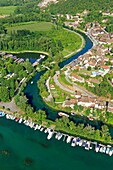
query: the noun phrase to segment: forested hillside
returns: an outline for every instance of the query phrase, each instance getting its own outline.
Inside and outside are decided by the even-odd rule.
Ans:
[[[56,5],[51,5],[48,7],[51,13],[52,12],[54,14],[58,13],[65,14],[73,14],[73,15],[79,12],[83,12],[86,9],[90,11],[98,11],[103,10],[101,11],[106,11],[110,10],[110,12],[113,8],[113,0],[86,0],[88,1],[84,0],[59,0],[59,3],[55,4]]]
[[[13,5],[18,6],[16,5],[21,5],[32,2],[39,2],[39,0],[0,0],[0,6],[8,6]]]

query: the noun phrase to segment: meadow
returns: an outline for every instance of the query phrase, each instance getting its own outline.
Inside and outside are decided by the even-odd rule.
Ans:
[[[7,6],[3,7],[0,7],[0,15],[6,15],[13,14],[15,9],[16,9],[16,6]]]
[[[63,56],[66,56],[72,53],[72,52],[76,52],[76,50],[77,50],[81,47],[82,41],[81,37],[79,36],[75,33],[71,31],[65,29],[59,28],[58,30],[56,26],[55,28],[55,25],[49,22],[40,22],[33,21],[29,22],[25,22],[17,24],[13,24],[9,26],[7,24],[7,29],[9,34],[11,31],[24,30],[29,30],[33,32],[37,31],[40,32],[46,32],[47,36],[51,37],[56,42],[60,40],[61,40],[63,46],[63,50],[62,52]]]
[[[48,22],[25,22],[27,23],[14,24],[9,27],[7,27],[8,31],[8,32],[12,31],[16,30],[14,31],[20,30],[27,29],[25,30],[36,31],[50,31],[53,25],[52,23]]]

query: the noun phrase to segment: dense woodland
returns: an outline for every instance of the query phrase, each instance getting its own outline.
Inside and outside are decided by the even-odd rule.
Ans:
[[[60,40],[56,41],[51,37],[51,33],[45,34],[47,33],[41,32],[31,32],[28,30],[17,30],[17,32],[14,31],[7,35],[6,33],[0,40],[0,50],[8,51],[12,51],[16,50],[21,51],[26,49],[27,50],[33,50],[50,52],[52,56],[53,56],[60,51],[64,50],[63,49],[62,42]],[[1,32],[5,32],[6,29],[1,28]]]
[[[41,1],[39,0],[0,0],[0,6],[8,6],[12,5],[16,6],[20,6],[24,4],[35,2],[37,3]]]
[[[84,0],[60,0],[59,3],[58,3],[55,5],[51,5],[48,7],[51,13],[55,14],[59,13],[64,14],[71,14],[75,15],[77,13],[82,12],[86,9],[87,10],[92,11],[92,13],[95,11],[100,11],[100,10],[104,11],[108,11],[108,10],[112,11],[113,7],[113,0],[86,0],[88,1]]]
[[[15,95],[16,89],[18,89],[20,81],[25,77],[25,78],[30,74],[33,72],[33,67],[29,61],[28,60],[23,63],[19,63],[13,62],[15,61],[11,58],[8,58],[6,59],[0,56],[0,101],[5,101],[3,102],[10,101]]]

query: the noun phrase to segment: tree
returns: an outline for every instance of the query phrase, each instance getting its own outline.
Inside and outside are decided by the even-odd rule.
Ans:
[[[7,87],[1,86],[0,87],[0,100],[5,101],[3,102],[9,101],[9,92]]]
[[[89,71],[91,71],[91,67],[89,65],[87,69]]]

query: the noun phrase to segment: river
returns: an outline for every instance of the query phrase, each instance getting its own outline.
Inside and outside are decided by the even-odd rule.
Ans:
[[[77,170],[75,169],[84,170],[108,170],[108,168],[112,168],[113,164],[113,157],[110,157],[107,155],[99,153],[95,153],[94,150],[88,151],[80,147],[75,147],[73,148],[63,140],[57,141],[54,137],[49,141],[46,139],[47,135],[45,133],[31,129],[22,124],[19,124],[14,121],[8,120],[4,118],[0,118],[0,170],[68,170],[72,169]],[[34,83],[32,84],[29,82],[25,90],[25,92],[30,102],[36,110],[41,109],[46,110],[49,118],[53,120],[55,119],[57,115],[55,111],[47,106],[43,101],[38,92],[37,83],[38,79],[39,81],[40,75],[44,73],[42,72],[36,74],[32,80]],[[89,49],[92,47],[92,42],[85,36],[84,36],[86,43],[85,48],[81,51],[69,59],[59,64],[61,68],[87,51]]]

